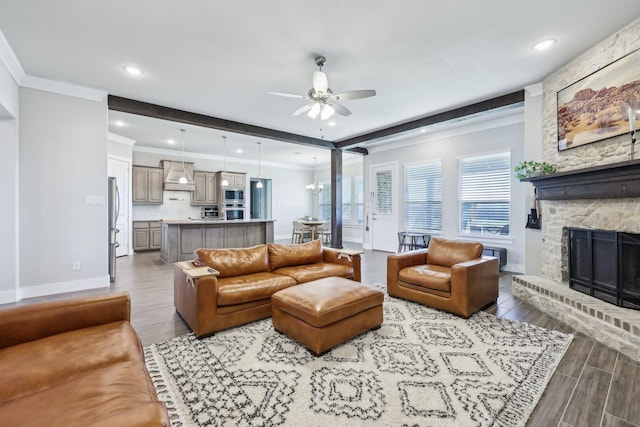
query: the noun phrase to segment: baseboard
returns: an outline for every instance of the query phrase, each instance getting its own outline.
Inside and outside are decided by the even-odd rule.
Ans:
[[[31,298],[44,296],[63,293],[79,291],[100,288],[109,287],[110,285],[109,276],[108,275],[74,281],[60,282],[33,286],[23,287],[21,288],[22,298]]]
[[[20,297],[19,296],[19,292],[16,290],[10,290],[8,291],[1,291],[0,294],[0,304],[4,304],[13,303],[19,301]]]
[[[511,272],[524,274],[525,270],[525,266],[521,264],[515,264],[507,263],[504,268],[505,269],[502,270]]]

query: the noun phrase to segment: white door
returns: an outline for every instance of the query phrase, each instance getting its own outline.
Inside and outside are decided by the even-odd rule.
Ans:
[[[391,164],[373,165],[370,167],[372,227],[371,229],[372,249],[377,250],[391,252],[396,252],[398,245],[397,237],[398,227],[398,217],[397,210],[398,198],[396,185],[398,168],[397,163],[389,163]]]
[[[112,176],[116,178],[116,182],[118,190],[117,196],[119,199],[118,205],[119,209],[116,221],[116,227],[118,231],[116,234],[116,240],[119,245],[116,249],[116,256],[118,257],[127,255],[129,252],[129,229],[128,224],[130,223],[129,218],[129,178],[130,162],[116,158],[108,157],[108,176]]]

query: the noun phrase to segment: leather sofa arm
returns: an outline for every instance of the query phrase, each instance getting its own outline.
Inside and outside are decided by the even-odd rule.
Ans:
[[[495,257],[482,256],[484,257],[456,264],[451,267],[451,280],[452,294],[460,301],[465,301],[472,306],[476,300],[485,300],[489,297],[494,300],[497,299],[498,293],[499,271],[499,259]],[[481,306],[475,307],[480,308]]]
[[[329,248],[323,248],[323,261],[327,263],[332,263],[350,266],[353,268],[354,276],[353,280],[359,282],[361,281],[361,251],[344,250]]]
[[[0,310],[0,349],[58,334],[117,321],[130,321],[131,304],[129,294],[125,292],[121,293],[56,301],[38,303],[7,308]]]
[[[189,325],[198,338],[203,335],[207,329],[209,324],[216,315],[217,311],[217,276],[213,274],[207,276],[196,278],[186,272],[201,268],[196,266],[192,261],[175,263],[174,268],[174,304],[178,312]]]

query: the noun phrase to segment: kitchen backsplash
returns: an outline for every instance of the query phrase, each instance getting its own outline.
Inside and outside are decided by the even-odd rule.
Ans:
[[[132,208],[132,221],[145,221],[167,219],[177,219],[200,218],[201,206],[190,206],[191,193],[186,191],[163,191],[163,205],[138,205],[134,204]]]

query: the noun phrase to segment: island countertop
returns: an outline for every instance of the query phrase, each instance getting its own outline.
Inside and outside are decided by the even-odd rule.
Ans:
[[[167,224],[175,225],[190,224],[209,224],[213,225],[230,224],[241,224],[262,223],[273,222],[276,220],[270,219],[258,219],[236,220],[212,219],[190,218],[185,219],[164,219],[160,221]]]
[[[161,260],[167,264],[194,259],[194,251],[200,248],[242,248],[254,246],[259,244],[272,243],[274,239],[274,219],[228,220],[220,220],[195,218],[193,219],[161,219],[162,234],[161,239]]]

